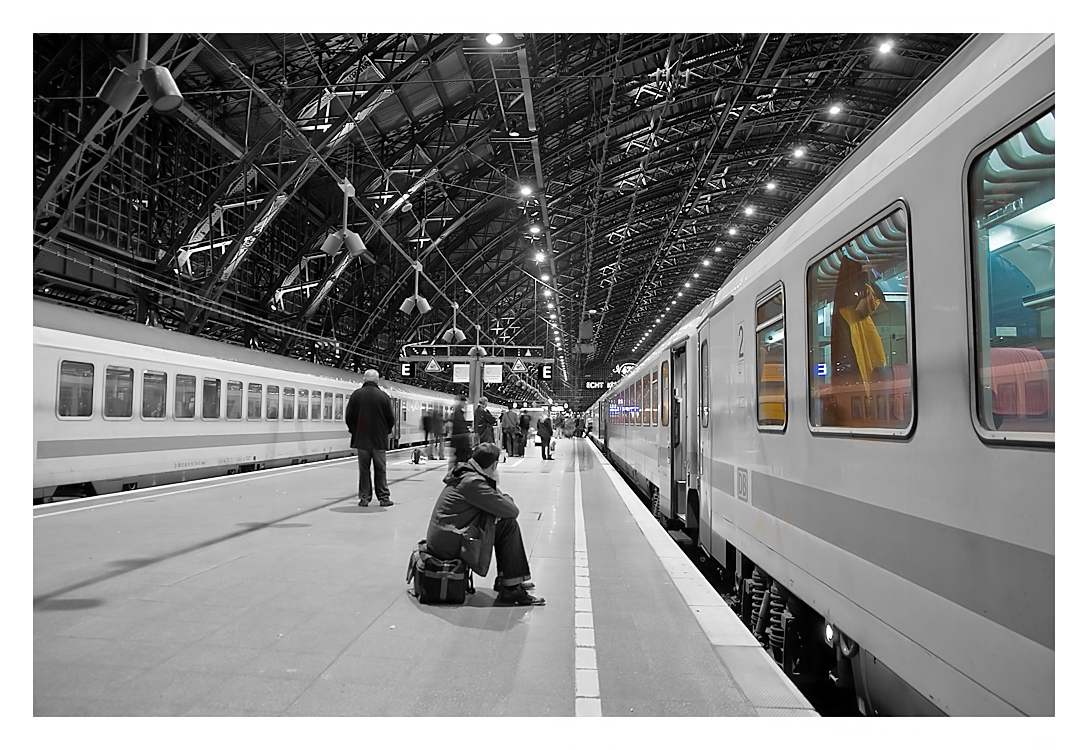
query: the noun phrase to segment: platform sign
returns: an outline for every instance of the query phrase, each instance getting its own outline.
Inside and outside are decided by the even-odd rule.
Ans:
[[[552,380],[552,364],[544,364],[539,366],[539,379],[544,380]]]
[[[413,363],[409,362],[402,362],[400,366],[400,373],[402,377],[413,377]]]
[[[499,364],[484,364],[483,382],[488,383],[502,383],[502,375],[503,365]]]
[[[511,368],[513,373],[525,373],[527,369],[522,359],[519,356],[515,361]]]
[[[438,373],[442,372],[442,368],[436,360],[432,357],[426,366],[425,371],[428,373]]]
[[[458,383],[470,383],[470,365],[467,363],[455,363],[453,366],[453,382]]]

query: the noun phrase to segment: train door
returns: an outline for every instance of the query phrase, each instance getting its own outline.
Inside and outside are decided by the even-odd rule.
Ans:
[[[687,458],[684,438],[687,433],[687,417],[684,406],[684,401],[686,390],[686,348],[682,347],[672,351],[667,374],[668,379],[667,395],[669,399],[670,425],[671,508],[671,517],[676,518],[687,525]]]
[[[696,490],[697,499],[693,498],[695,506],[691,512],[695,517],[691,525],[694,529],[696,537],[704,547],[708,547],[712,538],[711,527],[713,518],[712,509],[712,446],[713,432],[711,428],[711,354],[709,336],[709,327],[704,323],[698,334],[697,342],[698,348],[697,360],[698,376],[696,396],[698,400],[691,412],[697,423],[694,428],[698,444],[694,462],[691,483]]]
[[[611,415],[608,406],[609,402],[606,400],[601,403],[599,411],[598,420],[595,426],[598,431],[598,434],[603,443],[606,454],[609,446],[609,424]]]
[[[390,435],[390,448],[394,449],[398,447],[401,433],[401,424],[405,421],[405,417],[402,413],[402,399],[393,397],[392,400],[393,412],[395,420],[393,430]]]

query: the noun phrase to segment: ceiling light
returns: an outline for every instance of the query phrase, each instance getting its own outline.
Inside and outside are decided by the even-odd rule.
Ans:
[[[766,188],[768,191],[772,191],[776,189],[776,185],[774,182],[771,182],[767,183]]]
[[[731,235],[735,235],[737,230],[736,229],[735,227],[731,227],[729,230],[729,234]]]
[[[710,260],[708,259],[703,259],[703,261],[702,262],[704,266],[709,266],[710,264]]]
[[[832,105],[829,111],[832,115],[838,114],[841,110],[840,106],[836,104],[837,105]]]
[[[699,278],[700,274],[697,272],[692,275],[696,278]]]
[[[754,207],[748,205],[745,209],[745,214],[747,215],[751,215],[754,211]]]
[[[527,186],[521,186],[520,191],[521,195],[526,196],[531,195],[532,191],[531,187]]]
[[[679,297],[683,295],[683,292],[681,291],[677,293],[678,298]]]
[[[542,252],[538,252],[536,256],[536,261],[539,262],[543,262],[545,258],[544,254]]]
[[[892,47],[891,43],[886,41],[880,45],[879,50],[882,53],[888,53]]]
[[[549,302],[547,305],[548,309],[554,309],[554,304]]]
[[[515,137],[519,137],[520,135],[520,131],[519,131],[515,128],[508,131],[510,136]]]
[[[794,150],[793,154],[795,158],[800,158],[804,156],[805,152],[805,148],[798,148]]]
[[[530,232],[534,234],[539,234],[541,230],[539,226],[534,224],[534,225],[530,226]]]
[[[685,282],[685,286],[686,288],[690,288],[691,284],[690,282]]]
[[[541,279],[544,283],[545,282],[549,281],[550,277],[548,274],[543,274],[541,275]]]
[[[490,33],[485,38],[488,43],[492,45],[498,45],[503,42],[503,38],[501,34],[495,33]]]
[[[555,313],[551,313],[550,316],[551,319],[555,319],[556,318],[556,314]]]
[[[544,296],[546,297],[550,297],[551,295],[551,290],[549,289],[545,289],[544,292]]]

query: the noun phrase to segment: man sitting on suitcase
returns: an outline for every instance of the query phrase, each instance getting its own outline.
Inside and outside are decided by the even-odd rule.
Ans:
[[[500,448],[493,443],[482,443],[473,450],[469,460],[455,464],[444,480],[445,485],[435,504],[426,534],[426,544],[430,553],[441,559],[462,559],[480,575],[486,575],[493,549],[497,564],[496,588],[498,592],[497,603],[509,605],[542,605],[546,601],[529,593],[530,570],[517,517],[519,511],[513,499],[497,489]]]

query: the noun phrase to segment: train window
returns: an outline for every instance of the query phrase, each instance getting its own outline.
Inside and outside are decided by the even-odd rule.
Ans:
[[[242,383],[238,381],[227,381],[225,418],[228,420],[240,420],[242,415]]]
[[[669,420],[671,401],[669,363],[666,361],[661,364],[660,370],[661,374],[661,424],[666,426],[669,424]]]
[[[142,417],[148,419],[161,419],[165,417],[167,393],[167,375],[163,372],[144,371],[143,375],[142,400]]]
[[[284,387],[283,392],[283,397],[282,408],[284,420],[294,420],[295,416],[295,389],[291,387]]]
[[[59,417],[90,417],[92,413],[94,370],[94,364],[61,360],[58,388],[57,412]]]
[[[269,420],[279,420],[279,403],[280,401],[279,386],[275,385],[268,385],[266,392],[266,418]]]
[[[311,411],[310,416],[312,421],[319,421],[321,418],[321,391],[314,390],[311,394]]]
[[[195,419],[196,405],[196,376],[177,374],[175,380],[175,396],[174,419]]]
[[[262,384],[256,383],[248,383],[247,411],[247,420],[260,420],[262,416],[262,398],[263,388]]]
[[[332,420],[333,416],[333,396],[332,392],[324,392],[323,417],[324,420]]]
[[[132,410],[134,374],[132,369],[113,366],[107,366],[106,370],[103,415],[108,418],[132,418]]]
[[[1023,439],[1054,441],[1055,421],[1055,115],[1051,109],[976,156],[968,174],[974,325],[974,388],[978,426],[992,438],[1016,435]]]
[[[298,389],[298,420],[308,420],[309,396],[308,389]]]
[[[807,270],[807,326],[808,330],[810,398],[809,423],[816,430],[872,431],[888,435],[907,435],[914,419],[914,392],[911,359],[912,344],[908,214],[902,204],[812,263]]]
[[[642,425],[642,397],[643,395],[642,380],[641,378],[636,381],[634,388],[633,417],[634,424],[638,425]]]
[[[657,371],[653,371],[651,379],[652,398],[651,409],[651,418],[653,427],[658,425],[659,395],[659,381]]]
[[[704,428],[709,426],[710,403],[709,390],[710,383],[709,378],[709,357],[708,342],[703,340],[700,350],[700,409],[702,425]]]
[[[221,388],[221,381],[218,379],[204,378],[203,383],[202,406],[202,418],[206,420],[218,420],[220,416]]]
[[[334,419],[341,422],[344,418],[344,395],[338,392],[335,396],[335,414]]]
[[[651,388],[651,378],[649,374],[645,374],[642,380],[642,424],[645,426],[651,426],[651,406],[652,402],[650,390]]]
[[[784,287],[780,282],[773,290],[761,296],[756,305],[756,369],[757,425],[761,427],[780,428],[784,429],[786,421],[785,344]]]

